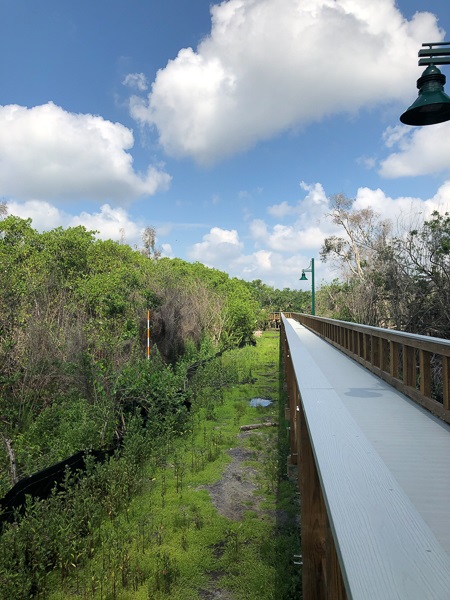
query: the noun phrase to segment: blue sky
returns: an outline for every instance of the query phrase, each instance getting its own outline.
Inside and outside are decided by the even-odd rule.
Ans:
[[[300,288],[300,270],[318,255],[325,236],[335,233],[328,217],[330,195],[342,192],[356,200],[356,207],[372,206],[383,217],[404,224],[435,209],[450,210],[450,123],[414,129],[400,124],[399,116],[416,97],[416,81],[423,70],[417,66],[417,53],[422,43],[450,38],[450,7],[446,0],[408,1],[376,0],[226,0],[217,5],[204,0],[39,0],[1,0],[0,11],[0,197],[7,202],[9,213],[31,218],[37,230],[82,224],[105,238],[121,239],[133,246],[140,244],[140,234],[145,225],[155,226],[164,254],[204,263],[245,279],[260,279],[274,286]],[[328,280],[338,274],[317,261],[317,280]],[[450,76],[449,66],[441,70]]]

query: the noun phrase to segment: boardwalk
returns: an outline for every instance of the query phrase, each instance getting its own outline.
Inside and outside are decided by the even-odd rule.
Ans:
[[[450,490],[450,426],[440,420],[292,319],[285,319],[286,328],[289,332],[289,348],[302,400],[302,405],[330,522],[332,527],[348,597],[357,598],[430,598],[450,599],[450,521],[449,512]],[[364,531],[367,549],[359,536]],[[414,582],[415,576],[422,581],[424,588]],[[378,473],[365,472],[364,464]],[[376,581],[378,568],[383,581]],[[332,439],[349,435],[345,441]],[[408,518],[413,525],[408,532]],[[416,568],[424,573],[413,572]]]

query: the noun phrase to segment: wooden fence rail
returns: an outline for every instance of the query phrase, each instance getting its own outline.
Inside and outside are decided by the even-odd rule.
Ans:
[[[450,424],[450,341],[432,337],[412,334],[298,313],[284,313],[288,317],[293,318],[354,359],[401,392],[446,422]]]

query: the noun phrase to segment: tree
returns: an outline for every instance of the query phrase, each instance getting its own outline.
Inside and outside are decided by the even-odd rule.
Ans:
[[[345,279],[346,285],[334,283],[325,287],[319,296],[325,303],[332,314],[340,315],[349,320],[384,327],[392,327],[400,330],[448,338],[450,333],[450,215],[435,211],[428,220],[420,222],[418,215],[412,217],[415,227],[404,228],[393,237],[391,221],[383,221],[371,208],[354,210],[354,201],[340,194],[332,197],[332,210],[329,216],[333,223],[341,228],[343,235],[330,236],[325,241],[321,251],[322,260],[332,260]]]
[[[386,299],[387,291],[381,274],[386,270],[385,259],[389,255],[391,244],[391,221],[381,220],[378,214],[370,208],[354,209],[354,201],[339,193],[331,198],[332,212],[327,216],[342,230],[343,236],[334,235],[325,239],[320,254],[323,261],[331,260],[342,275],[347,285],[345,291],[341,288],[338,295],[342,303],[337,312],[352,321],[364,323],[370,325],[387,326],[391,323]],[[336,289],[329,288],[335,295]]]
[[[354,210],[354,201],[343,194],[338,194],[331,197],[331,212],[328,216],[332,222],[343,230],[344,236],[331,236],[325,239],[320,255],[323,262],[330,260],[335,261],[347,279],[355,277],[360,281],[364,281],[366,277],[365,273],[366,269],[372,262],[380,246],[384,245],[391,230],[391,221],[381,221],[378,214],[370,208]]]
[[[300,290],[296,290],[289,288],[285,288],[282,290],[276,289],[264,283],[260,280],[253,280],[247,284],[252,291],[254,297],[262,308],[269,312],[289,311],[296,312],[302,312],[307,305],[310,304],[310,299],[311,293]]]
[[[143,248],[141,251],[143,255],[151,259],[156,260],[160,258],[162,253],[162,249],[156,246],[156,229],[152,226],[146,226],[142,233],[141,237],[143,244]]]
[[[394,238],[393,259],[395,270],[391,278],[392,300],[393,309],[398,313],[398,320],[402,326],[415,333],[424,333],[446,338],[450,337],[450,216],[447,212],[443,215],[435,211],[427,221],[403,235]]]

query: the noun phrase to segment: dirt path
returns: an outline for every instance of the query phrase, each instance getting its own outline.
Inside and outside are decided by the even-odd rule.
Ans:
[[[201,486],[208,491],[212,501],[219,514],[235,522],[242,520],[246,511],[252,510],[259,513],[260,498],[254,494],[260,487],[257,477],[258,469],[246,463],[255,459],[255,452],[242,446],[244,439],[256,435],[260,435],[260,432],[252,432],[240,433],[237,437],[237,446],[227,451],[233,460],[226,467],[220,480],[210,486]],[[210,589],[200,591],[200,597],[206,600],[233,600],[233,596],[230,591],[221,588],[220,581],[225,572],[211,572],[210,577]],[[217,552],[219,558],[221,554],[222,548],[218,547]]]
[[[236,521],[242,520],[245,511],[250,510],[257,510],[259,502],[254,493],[259,487],[256,480],[257,471],[254,467],[244,464],[247,461],[254,459],[256,453],[245,448],[238,446],[227,451],[233,460],[226,467],[223,474],[222,479],[212,485],[203,487],[210,493],[213,504],[221,515],[231,520]]]

